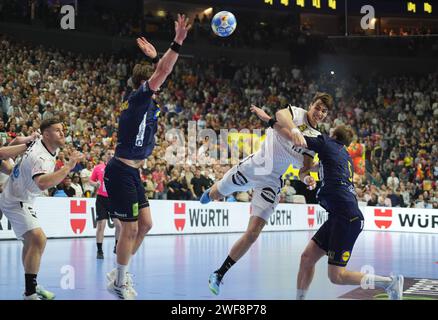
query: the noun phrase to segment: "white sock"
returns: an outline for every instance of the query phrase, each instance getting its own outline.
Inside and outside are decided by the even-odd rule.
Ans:
[[[128,267],[129,266],[125,265],[117,264],[117,273],[116,280],[115,284],[118,286],[124,285],[126,281],[126,275]]]
[[[307,294],[307,290],[303,289],[297,289],[296,301],[297,300],[305,300],[306,294]]]
[[[373,282],[375,287],[381,288],[386,290],[392,282],[392,280],[390,277],[386,277],[375,275],[369,274],[365,274],[361,281],[362,283],[364,282],[369,285],[371,285]]]

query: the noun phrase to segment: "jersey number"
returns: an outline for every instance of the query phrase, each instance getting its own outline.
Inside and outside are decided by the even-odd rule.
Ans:
[[[139,129],[136,137],[135,146],[140,147],[144,146],[143,145],[144,136],[146,127],[146,124],[147,112],[146,112],[142,121],[139,127]]]

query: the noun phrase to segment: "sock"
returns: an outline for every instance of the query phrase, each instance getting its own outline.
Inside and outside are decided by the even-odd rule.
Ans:
[[[303,289],[297,289],[296,301],[297,300],[305,300],[306,294],[307,294],[307,290]]]
[[[369,274],[365,274],[361,281],[361,283],[365,283],[364,282],[366,283],[364,284],[371,285],[373,282],[375,287],[381,288],[386,290],[390,285],[392,283],[392,279],[390,277],[386,277],[375,275]]]
[[[128,267],[129,266],[125,265],[117,264],[117,273],[116,280],[115,284],[118,286],[124,285],[126,281],[126,274]]]
[[[35,274],[25,274],[25,295],[28,296],[33,294],[36,293],[37,279],[36,281],[37,275]]]
[[[97,245],[98,252],[102,252],[102,243],[96,243]]]
[[[214,272],[218,273],[220,280],[222,279],[225,274],[235,263],[235,261],[229,256],[228,255],[222,266],[217,270]]]

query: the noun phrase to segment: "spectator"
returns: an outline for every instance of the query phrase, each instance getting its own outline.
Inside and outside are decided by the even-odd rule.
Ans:
[[[282,198],[283,196],[284,198],[284,202],[289,203],[293,203],[293,197],[296,193],[296,190],[291,186],[291,182],[290,179],[286,179],[285,181],[285,185],[281,191]]]
[[[72,181],[71,186],[75,191],[75,197],[83,197],[83,191],[80,180],[80,177],[78,173],[74,173],[72,176]]]
[[[395,176],[395,172],[393,171],[391,171],[391,173],[390,177],[387,178],[387,186],[390,190],[394,191],[395,190],[399,187],[400,182],[399,179]]]
[[[55,197],[67,197],[69,196],[65,193],[63,183],[59,184],[58,184],[54,190],[52,196]]]
[[[68,176],[64,179],[63,184],[63,189],[65,193],[68,197],[75,197],[75,190],[72,186],[72,181],[70,177]]]
[[[155,191],[157,186],[155,182],[153,181],[152,174],[150,173],[148,173],[144,182],[145,186],[146,195],[148,199],[154,199],[155,197]]]
[[[192,178],[191,182],[197,200],[199,200],[199,199],[205,190],[209,187],[209,183],[205,176],[201,175],[201,172],[199,168],[196,168],[195,172],[195,176]]]
[[[425,208],[425,204],[424,199],[422,194],[421,193],[418,197],[418,198],[415,202],[415,208],[419,208],[423,209]]]
[[[165,176],[164,170],[164,166],[158,166],[158,169],[152,172],[152,176],[153,180],[156,185],[155,194],[155,199],[161,199],[165,200],[167,196],[165,192],[166,174]]]
[[[391,190],[389,192],[389,198],[391,201],[392,208],[393,207],[405,207],[404,200],[402,196],[401,195],[401,189],[399,188],[397,188],[395,192]]]
[[[170,200],[183,200],[183,189],[182,191],[183,186],[181,182],[180,183],[180,178],[178,174],[178,171],[174,170],[173,170],[171,174],[171,178],[167,185],[168,190],[167,191],[167,199]]]

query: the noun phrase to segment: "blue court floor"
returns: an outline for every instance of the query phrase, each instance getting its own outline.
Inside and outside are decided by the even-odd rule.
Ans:
[[[239,238],[240,234],[218,234],[163,236],[147,236],[138,253],[131,262],[130,271],[134,274],[138,299],[169,300],[202,299],[268,299],[283,300],[295,299],[296,280],[301,252],[314,233],[307,231],[300,232],[264,232],[252,248],[225,276],[220,297],[213,296],[208,289],[208,275],[222,264],[234,242]],[[96,260],[95,238],[66,239],[49,239],[46,248],[37,282],[56,293],[58,299],[94,299],[99,300],[116,298],[107,292],[105,274],[114,267],[115,257],[113,253],[114,238],[106,237],[104,241],[105,260]],[[438,279],[438,234],[422,234],[366,231],[362,233],[358,239],[349,264],[349,269],[374,268],[376,274],[387,275],[391,273],[403,273],[405,277]],[[16,241],[0,241],[0,300],[9,299],[20,299],[24,288],[24,279],[21,261],[22,242]],[[324,257],[316,267],[315,277],[308,294],[308,299],[335,299],[357,287],[351,286],[338,286],[331,284],[327,278],[327,257]]]

